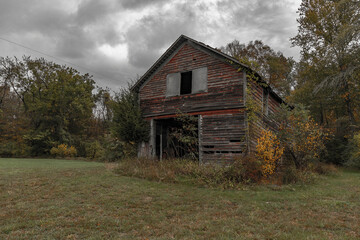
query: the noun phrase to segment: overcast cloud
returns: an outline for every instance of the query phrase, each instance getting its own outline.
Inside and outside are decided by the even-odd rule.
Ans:
[[[74,67],[84,73],[88,72],[93,75],[98,85],[103,87],[107,86],[115,90],[142,75],[181,34],[183,34],[214,47],[221,47],[236,39],[243,43],[247,43],[252,40],[259,39],[276,50],[280,50],[287,56],[297,59],[299,55],[299,48],[292,48],[289,39],[297,33],[296,12],[302,0],[244,0],[240,1],[226,0],[156,0],[152,1],[144,0],[71,0],[64,1],[46,0],[0,0],[0,37],[57,58],[51,58],[0,39],[0,56],[15,56],[30,55],[34,57],[44,57],[49,60]]]

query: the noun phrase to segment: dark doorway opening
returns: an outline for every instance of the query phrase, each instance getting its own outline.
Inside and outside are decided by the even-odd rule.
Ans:
[[[198,159],[199,154],[198,137],[198,120],[197,116],[186,116],[186,117],[162,119],[156,121],[156,137],[155,146],[156,154],[157,158],[161,160],[168,158],[185,158]]]

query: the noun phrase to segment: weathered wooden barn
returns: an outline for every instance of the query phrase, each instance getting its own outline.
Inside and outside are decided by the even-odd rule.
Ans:
[[[169,133],[171,128],[176,125],[174,119],[179,112],[197,116],[199,161],[203,163],[220,162],[231,162],[236,157],[241,155],[255,144],[262,128],[267,127],[266,117],[276,111],[282,101],[280,97],[268,86],[261,83],[261,79],[249,82],[248,73],[260,77],[248,67],[235,59],[209,46],[185,36],[181,35],[139,80],[131,89],[138,92],[141,110],[144,118],[150,122],[150,140],[146,143],[142,143],[139,147],[139,156],[156,157],[160,159],[167,155],[166,151],[170,148]],[[249,94],[253,95],[251,97],[261,109],[261,120],[253,123],[255,130],[253,134],[249,134],[248,108]],[[251,86],[251,91],[246,90]]]

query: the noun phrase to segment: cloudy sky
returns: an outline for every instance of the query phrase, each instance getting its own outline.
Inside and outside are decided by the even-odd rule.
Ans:
[[[296,19],[298,15],[296,12],[302,0],[152,0],[30,0],[0,0],[0,56],[15,56],[30,55],[34,57],[43,57],[49,60],[74,67],[84,73],[89,72],[100,87],[109,87],[114,90],[126,85],[128,81],[136,79],[144,73],[179,36],[183,34],[214,47],[221,47],[236,39],[243,43],[247,43],[252,40],[259,39],[276,50],[282,51],[286,56],[298,59],[299,55],[299,48],[291,48],[289,38],[296,35],[297,29]]]

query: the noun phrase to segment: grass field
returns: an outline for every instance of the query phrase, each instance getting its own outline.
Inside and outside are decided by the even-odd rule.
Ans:
[[[248,187],[241,191],[212,189],[176,184],[166,184],[115,175],[108,166],[101,163],[62,160],[40,159],[0,159],[0,239],[360,239],[360,172],[342,172],[337,176],[320,179],[316,184],[286,186],[279,189],[268,186]]]

